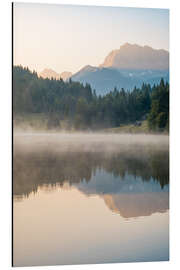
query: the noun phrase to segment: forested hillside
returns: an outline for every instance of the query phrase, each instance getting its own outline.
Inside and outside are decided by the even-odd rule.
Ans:
[[[68,122],[69,127],[81,130],[89,129],[94,130],[110,127],[117,127],[124,124],[134,123],[143,119],[148,118],[149,128],[153,130],[161,130],[168,129],[169,113],[169,84],[162,79],[159,85],[150,86],[150,84],[143,84],[141,88],[134,87],[133,91],[128,91],[124,89],[120,89],[114,88],[114,90],[104,96],[98,95],[97,97],[95,89],[94,91],[89,84],[84,85],[80,83],[69,80],[69,82],[64,82],[61,78],[60,80],[39,78],[36,72],[31,72],[28,68],[24,68],[20,66],[15,66],[13,69],[13,109],[14,115],[22,115],[42,113],[46,115],[48,119],[49,127],[61,127],[61,123],[64,121]]]

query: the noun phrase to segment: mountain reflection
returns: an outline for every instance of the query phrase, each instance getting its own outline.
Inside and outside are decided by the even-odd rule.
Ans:
[[[56,152],[47,150],[41,151],[33,151],[28,153],[18,150],[14,151],[13,178],[13,190],[14,198],[19,198],[28,197],[31,192],[36,193],[39,187],[48,186],[55,187],[57,185],[62,187],[67,184],[75,187],[86,195],[97,194],[102,198],[110,210],[126,218],[150,215],[157,212],[164,212],[169,209],[169,197],[168,193],[169,175],[169,154],[167,150],[139,148],[137,147],[127,151],[118,151],[109,153],[101,151],[94,152],[86,151],[70,152],[72,151],[60,152]]]
[[[154,213],[162,213],[166,212],[169,208],[169,197],[168,192],[150,192],[152,193],[134,194],[123,194],[119,195],[115,194],[111,195],[104,195],[103,198],[105,202],[109,209],[125,218],[129,218],[143,216],[148,216]]]

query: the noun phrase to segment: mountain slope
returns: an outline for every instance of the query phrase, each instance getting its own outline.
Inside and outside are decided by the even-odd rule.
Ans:
[[[70,78],[74,81],[79,81],[84,84],[86,83],[90,83],[92,88],[96,90],[97,94],[104,94],[112,90],[115,86],[119,88],[123,87],[127,89],[131,86],[131,87],[136,84],[138,84],[138,80],[136,79],[128,78],[128,79],[121,74],[118,70],[110,68],[99,68],[91,67],[87,70],[86,66],[85,69],[83,69]]]
[[[52,79],[50,78],[60,79],[60,74],[59,74],[53,70],[51,69],[46,68],[41,72],[39,73],[39,77],[40,76],[43,78],[47,78]]]
[[[141,69],[148,70],[146,69],[155,70],[165,70],[169,69],[169,52],[162,49],[158,50],[152,48],[148,46],[141,46],[134,44],[132,45],[128,43],[125,43],[125,44],[121,46],[119,50],[115,50],[110,53],[105,59],[103,64],[99,66],[102,67],[113,67],[123,69]]]
[[[148,46],[140,46],[135,44],[133,45],[126,43],[117,50],[112,51],[105,59],[104,63],[98,67],[95,67],[88,65],[83,68],[78,72],[71,76],[72,80],[80,82],[84,84],[87,83],[91,84],[92,88],[96,90],[97,94],[105,94],[117,87],[118,89],[123,88],[131,90],[135,87],[141,87],[143,83],[158,84],[163,77],[165,81],[169,81],[169,53],[164,50],[156,50]]]
[[[72,73],[70,72],[65,71],[63,72],[59,75],[60,77],[61,78],[65,81],[71,77],[72,75]]]
[[[80,70],[78,73],[75,74],[70,78],[74,81],[78,81],[84,84],[89,83],[93,89],[96,89],[96,93],[104,95],[112,90],[116,87],[119,89],[123,88],[126,90],[132,90],[135,86],[137,87],[141,87],[143,83],[143,82],[148,83],[152,84],[151,85],[159,83],[162,77],[166,80],[164,81],[169,81],[169,72],[167,71],[146,71],[138,70],[140,71],[128,70],[121,70],[113,68],[106,68],[88,67],[90,68],[85,67],[85,68]]]
[[[72,75],[72,73],[70,72],[66,72],[68,71],[63,72],[60,74],[59,74],[53,70],[51,69],[46,69],[48,68],[44,69],[41,73],[40,71],[39,76],[41,76],[43,78],[47,78],[52,79],[50,78],[58,79],[62,78],[64,81],[71,77]]]

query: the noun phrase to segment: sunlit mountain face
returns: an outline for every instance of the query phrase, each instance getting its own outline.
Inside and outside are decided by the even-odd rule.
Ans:
[[[51,69],[46,68],[41,72],[40,71],[39,76],[43,78],[47,78],[51,79],[52,78],[56,79],[60,79],[60,74],[59,74],[55,71]]]
[[[57,73],[57,72],[51,69],[45,68],[44,70],[39,73],[39,76],[43,78],[46,78],[51,79],[51,78],[59,80],[59,79],[63,79],[65,81],[72,76],[72,73],[70,72],[65,71],[61,73]]]
[[[123,44],[120,48],[109,53],[109,55],[105,58],[104,63],[99,66],[104,67],[113,67],[123,69],[145,70],[168,70],[169,68],[169,52],[163,49],[158,50],[154,49],[149,46],[140,46],[136,44],[132,44],[127,43]]]
[[[94,90],[95,88],[98,94],[105,94],[117,87],[118,89],[125,88],[125,90],[131,90],[135,87],[141,87],[143,83],[148,83],[151,85],[159,83],[161,78],[165,78],[165,81],[169,81],[169,52],[165,50],[157,50],[152,48],[148,46],[141,46],[134,44],[126,43],[119,48],[121,49],[114,50],[108,54],[104,61],[99,67],[95,67],[88,65],[83,68],[71,77],[73,81],[79,81],[84,84],[89,82]]]
[[[70,78],[74,81],[78,81],[84,84],[89,83],[93,89],[95,89],[97,94],[101,94],[103,95],[109,92],[115,88],[115,87],[119,89],[123,88],[126,90],[131,90],[135,87],[141,87],[143,83],[149,83],[151,86],[155,84],[159,84],[162,77],[165,81],[169,82],[169,52],[163,49],[154,49],[149,46],[141,46],[134,44],[125,43],[118,49],[111,51],[105,58],[104,62],[98,66],[92,66],[88,64],[74,74],[67,71],[59,73],[51,69],[45,69],[38,75],[44,78],[49,78],[62,79],[65,81],[69,80]]]

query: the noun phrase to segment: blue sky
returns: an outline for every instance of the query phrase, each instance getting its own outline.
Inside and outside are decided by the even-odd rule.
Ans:
[[[46,68],[51,68],[60,73],[64,71],[68,71],[75,72],[84,66],[88,64],[95,66],[100,65],[109,52],[120,47],[123,44],[127,42],[134,44],[147,45],[157,49],[164,49],[169,50],[169,11],[164,9],[123,8],[117,7],[103,7],[83,6],[63,5],[14,3],[14,64],[20,64],[28,67],[33,70],[40,71]]]

